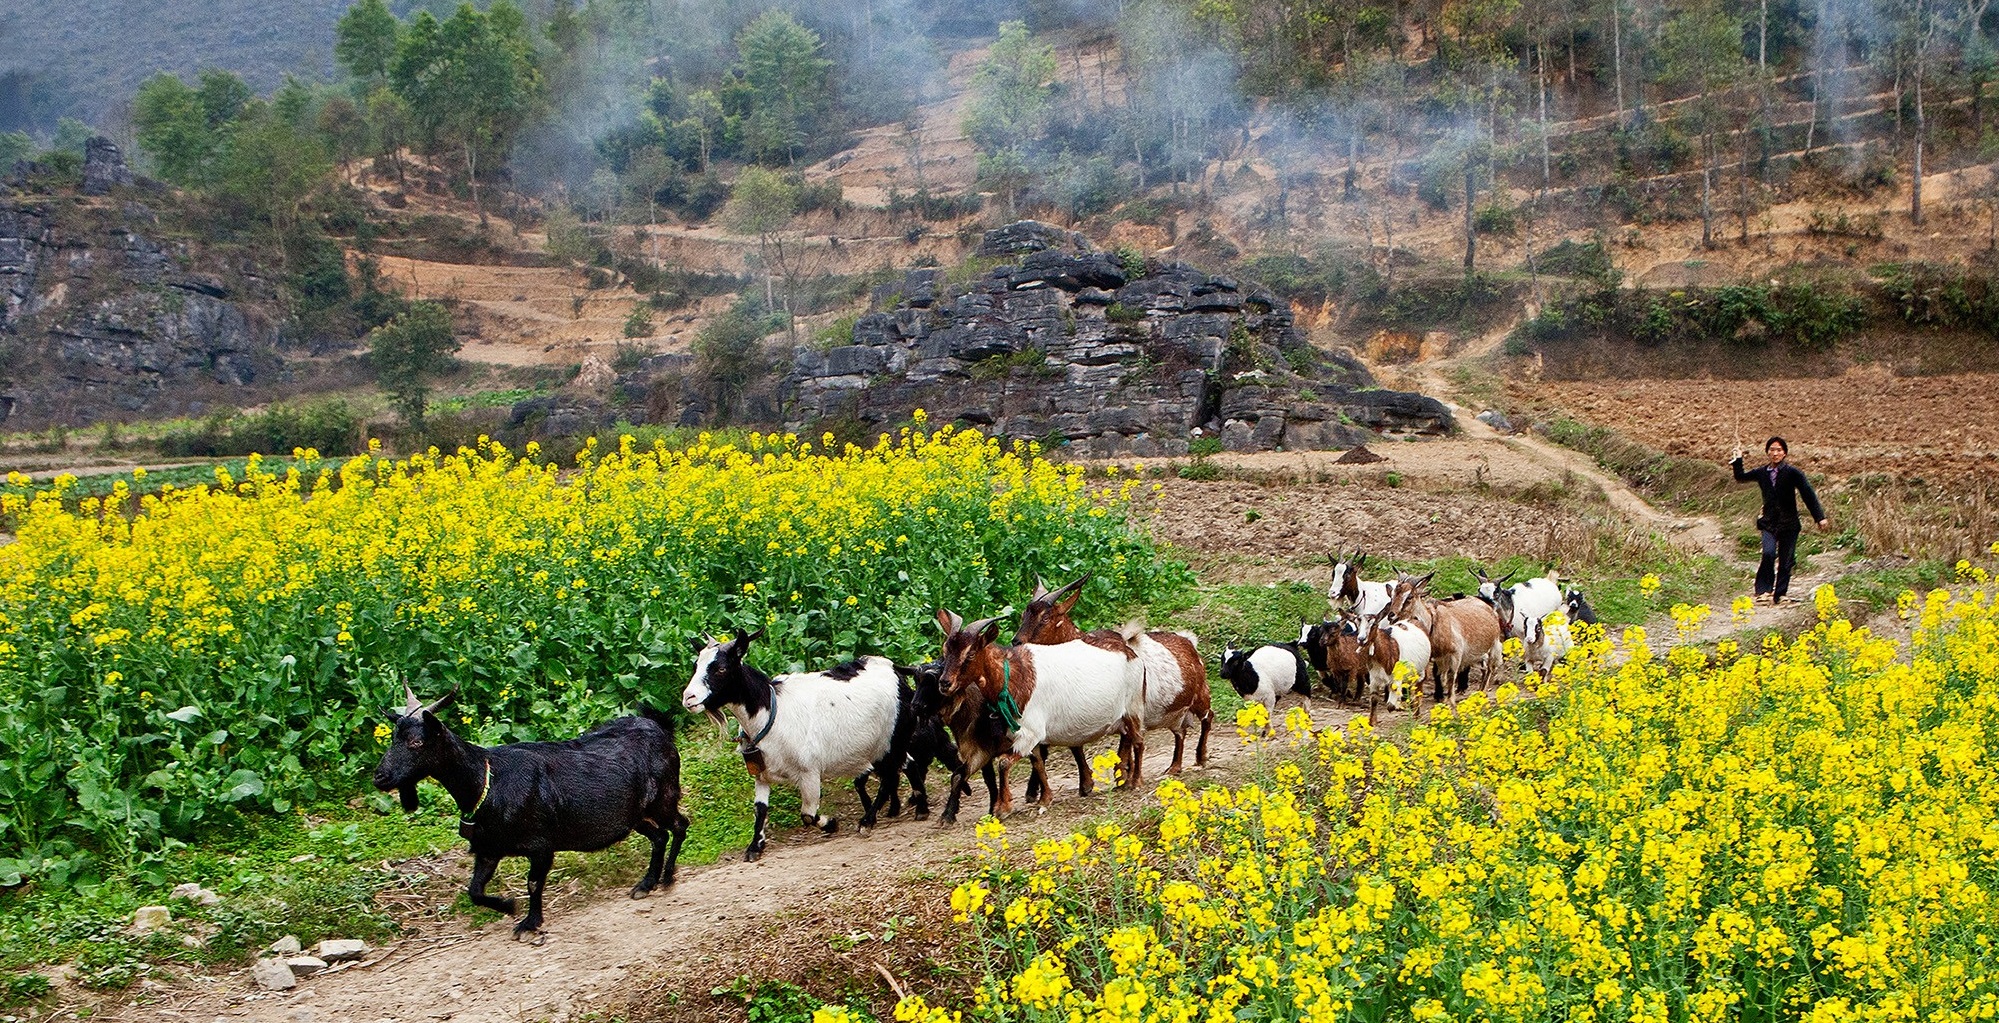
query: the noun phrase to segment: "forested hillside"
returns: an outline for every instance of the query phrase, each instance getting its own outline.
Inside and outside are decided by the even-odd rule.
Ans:
[[[74,169],[93,130],[127,140],[138,168],[197,205],[201,239],[276,254],[289,338],[350,347],[463,262],[573,268],[593,291],[634,296],[622,334],[652,344],[663,320],[700,372],[724,381],[782,369],[784,347],[842,342],[859,298],[901,268],[971,258],[978,230],[1025,216],[1060,222],[1137,258],[1191,259],[1248,273],[1309,312],[1308,325],[1421,333],[1442,325],[1489,330],[1519,309],[1538,314],[1513,334],[1516,353],[1614,333],[1648,343],[1728,337],[1822,351],[1872,321],[1977,332],[1999,305],[1984,259],[1999,223],[1990,104],[1993,18],[1983,4],[1911,0],[1505,0],[1279,3],[1274,0],[929,3],[924,0],[773,6],[724,0],[496,0],[486,7],[359,0],[333,17],[309,60],[201,46],[200,71],[157,70],[125,94],[99,82],[97,123],[43,116],[68,107],[41,103],[30,132],[0,133],[0,167],[33,156],[45,170]],[[520,333],[559,302],[578,320],[590,299],[527,289],[455,305],[460,332]],[[578,363],[608,333],[571,329]],[[54,47],[37,45],[38,73],[61,71]],[[183,36],[163,30],[162,60]],[[732,307],[702,304],[740,288]],[[287,45],[319,31],[302,20]]]

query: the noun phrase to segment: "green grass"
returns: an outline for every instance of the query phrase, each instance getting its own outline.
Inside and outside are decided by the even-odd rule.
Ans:
[[[430,412],[448,414],[474,409],[510,407],[520,401],[539,396],[548,392],[537,388],[511,388],[507,389],[488,390],[443,398],[431,403]]]

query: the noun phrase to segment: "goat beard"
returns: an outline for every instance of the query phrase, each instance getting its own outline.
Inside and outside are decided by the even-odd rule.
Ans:
[[[720,710],[712,709],[705,709],[704,713],[716,727],[720,736],[725,740],[731,738],[727,725],[727,718]]]
[[[399,787],[398,791],[402,808],[407,813],[415,813],[419,810],[418,794],[416,786],[412,784]]]

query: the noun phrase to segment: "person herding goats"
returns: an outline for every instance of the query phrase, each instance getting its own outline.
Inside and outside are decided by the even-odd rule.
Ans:
[[[1812,487],[1801,470],[1787,462],[1788,446],[1783,438],[1773,436],[1765,443],[1768,465],[1750,471],[1744,467],[1744,451],[1738,445],[1731,464],[1736,481],[1758,483],[1764,507],[1756,523],[1762,538],[1762,555],[1755,582],[1755,600],[1757,604],[1776,605],[1785,599],[1794,563],[1796,543],[1802,528],[1796,501],[1801,496],[1820,532],[1830,529],[1830,523]]]

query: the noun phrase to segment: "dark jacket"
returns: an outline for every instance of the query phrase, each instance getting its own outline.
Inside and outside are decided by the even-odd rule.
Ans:
[[[1814,522],[1825,520],[1826,516],[1814,491],[1803,473],[1787,461],[1778,467],[1774,482],[1768,465],[1745,470],[1743,459],[1739,457],[1731,462],[1735,479],[1739,482],[1756,482],[1761,490],[1763,509],[1757,523],[1759,529],[1779,532],[1800,530],[1801,525],[1796,502],[1801,495]]]

